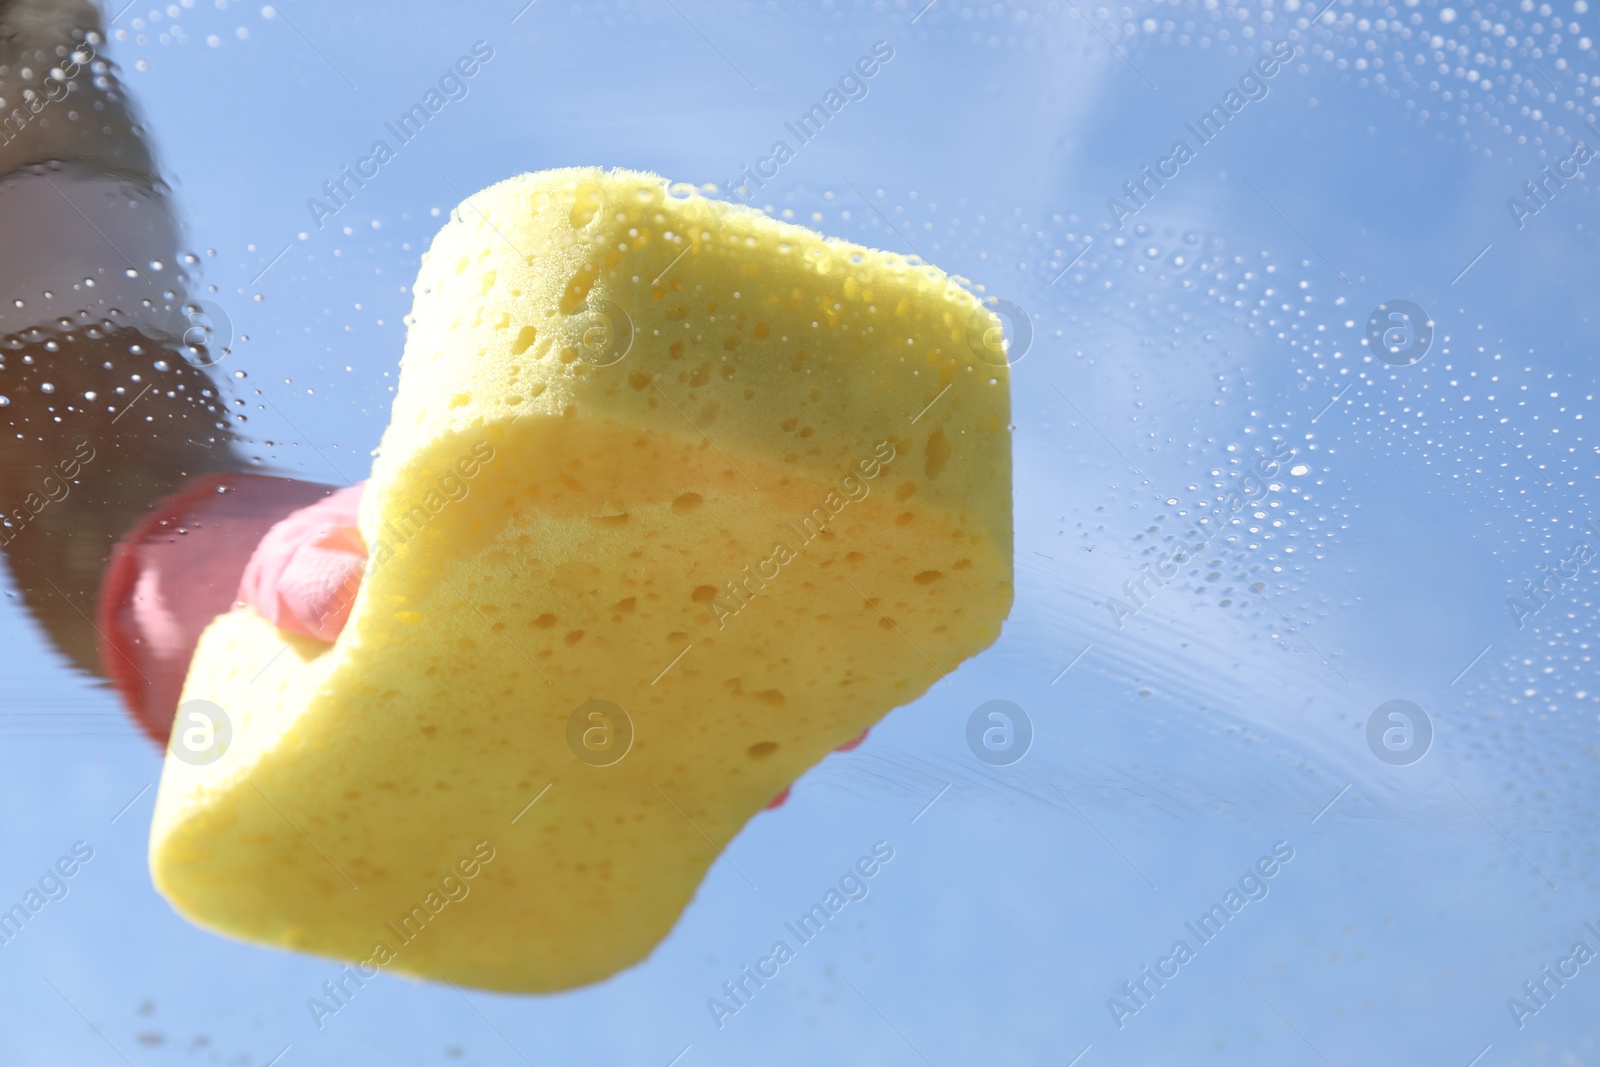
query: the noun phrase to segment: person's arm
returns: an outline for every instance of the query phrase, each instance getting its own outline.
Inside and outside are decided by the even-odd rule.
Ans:
[[[0,546],[28,609],[75,667],[102,674],[93,619],[102,573],[114,544],[160,500],[197,475],[244,469],[216,382],[173,333],[174,314],[188,297],[179,271],[180,229],[131,104],[105,56],[101,12],[83,0],[0,0],[0,279],[0,526]]]

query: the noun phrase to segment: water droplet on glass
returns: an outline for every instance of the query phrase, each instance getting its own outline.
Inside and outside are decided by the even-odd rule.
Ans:
[[[40,384],[40,391],[46,394],[53,394],[55,391],[55,387],[53,383],[46,382]]]

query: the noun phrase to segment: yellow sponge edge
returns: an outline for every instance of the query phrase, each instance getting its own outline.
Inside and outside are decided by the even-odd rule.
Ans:
[[[360,513],[372,560],[346,627],[334,646],[285,636],[246,607],[217,619],[202,637],[183,695],[224,708],[234,735],[225,756],[201,767],[167,756],[149,855],[156,886],[194,922],[244,938],[484,988],[547,992],[599,980],[645,957],[670,929],[722,848],[785,784],[996,639],[1012,598],[1009,381],[1003,358],[984,345],[1000,325],[969,291],[929,265],[821,236],[644,173],[588,168],[523,175],[485,190],[458,207],[422,261],[394,411]],[[490,854],[463,882],[459,860]],[[453,869],[460,900],[437,891]]]

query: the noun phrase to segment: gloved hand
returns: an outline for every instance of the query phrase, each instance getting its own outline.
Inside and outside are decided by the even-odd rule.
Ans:
[[[331,579],[364,562],[365,552],[353,531],[317,537],[321,524],[338,529],[353,527],[358,488],[346,490],[291,479],[244,474],[203,476],[163,500],[115,546],[102,579],[96,619],[103,668],[136,720],[153,739],[165,745],[197,641],[208,624],[246,598],[283,628],[326,639],[336,635],[354,598],[352,588],[341,614],[319,599],[323,589],[339,585]],[[247,572],[253,579],[248,589],[242,588]]]

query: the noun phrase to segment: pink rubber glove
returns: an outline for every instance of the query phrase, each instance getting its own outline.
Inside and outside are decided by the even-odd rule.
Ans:
[[[237,601],[250,604],[279,629],[333,643],[345,625],[366,565],[367,550],[356,526],[363,482],[297,511],[272,526],[250,558],[238,586]]]
[[[151,514],[115,545],[104,575],[97,610],[102,668],[142,728],[155,740],[165,745],[192,655],[201,633],[215,617],[232,609],[241,597],[241,580],[266,536],[301,509],[326,505],[334,497],[343,497],[333,513],[351,518],[359,489],[335,492],[331,487],[282,478],[235,474],[204,476],[156,503]],[[327,604],[315,602],[323,583],[290,576],[286,583],[291,592],[257,608],[275,613],[279,625],[312,635],[342,624],[343,615],[317,623]],[[320,549],[306,558],[321,580],[327,573],[328,564]],[[289,548],[278,538],[266,555],[283,554]],[[296,621],[309,618],[316,626],[295,628]]]

